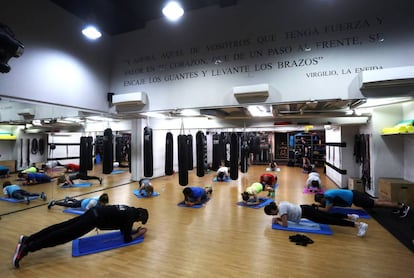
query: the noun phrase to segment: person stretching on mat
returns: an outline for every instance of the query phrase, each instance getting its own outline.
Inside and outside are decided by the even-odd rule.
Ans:
[[[148,209],[131,207],[124,205],[111,205],[107,206],[98,206],[88,210],[83,214],[63,222],[52,225],[41,230],[29,236],[20,235],[13,259],[13,264],[15,268],[19,268],[21,259],[29,254],[29,252],[34,252],[44,248],[52,247],[66,243],[76,239],[86,234],[96,228],[102,230],[118,230],[122,233],[124,242],[128,243],[145,234],[147,229],[143,227],[133,228],[135,222],[141,222],[143,225],[147,223],[149,216]]]
[[[354,227],[357,228],[357,236],[361,237],[365,235],[368,228],[368,224],[363,222],[358,222],[359,216],[356,214],[337,214],[339,213],[332,214],[328,213],[318,210],[318,207],[313,205],[299,205],[293,204],[285,201],[281,201],[278,206],[275,202],[269,203],[271,204],[265,206],[264,209],[265,214],[275,216],[272,220],[272,224],[278,224],[284,227],[288,227],[288,220],[299,224],[301,218],[305,218],[314,222],[323,224]]]
[[[306,182],[306,185],[309,191],[309,192],[316,193],[321,191],[322,190],[322,186],[320,177],[319,173],[315,172],[312,172],[308,174],[308,178]]]
[[[229,177],[229,171],[228,167],[225,166],[223,162],[222,164],[217,171],[216,180],[219,181],[226,181]]]
[[[53,177],[46,175],[48,174],[40,173],[19,173],[17,177],[25,179],[24,183],[23,181],[23,185],[32,185],[37,184],[46,183],[50,182]]]
[[[275,190],[278,185],[277,182],[277,176],[270,173],[265,173],[260,176],[260,183],[265,186],[265,188],[264,190],[268,191],[268,195],[266,196],[270,197],[269,196],[273,198],[275,197]]]
[[[30,197],[34,196],[36,197],[40,197],[44,202],[47,198],[45,192],[37,193],[31,193],[20,188],[20,186],[12,184],[11,183],[10,181],[5,181],[3,184],[3,194],[9,198],[13,198],[19,200],[25,200],[26,204],[30,204]]]
[[[86,211],[87,210],[92,208],[96,206],[104,206],[108,204],[109,200],[108,194],[104,193],[98,197],[85,198],[80,200],[70,197],[66,197],[63,201],[59,201],[51,200],[48,205],[48,209],[55,205],[73,208],[80,208]]]
[[[89,176],[76,172],[78,173],[61,174],[57,179],[57,184],[63,186],[70,186],[74,184],[74,180],[80,179],[81,180],[87,180],[94,179],[99,181],[100,185],[102,185],[102,178],[95,176]]]
[[[192,206],[201,204],[205,201],[211,196],[212,192],[212,188],[210,187],[200,188],[202,187],[187,187],[183,189],[184,200],[184,204],[188,206]]]
[[[151,197],[153,195],[154,191],[154,189],[149,179],[143,178],[138,181],[139,185],[138,189],[141,196],[147,197]]]
[[[264,183],[256,182],[254,183],[248,187],[246,189],[241,195],[243,200],[246,205],[258,205],[260,202],[258,195],[260,192],[265,191],[274,192],[274,187],[266,184]]]
[[[269,170],[272,171],[276,171],[278,167],[277,163],[274,161],[272,161],[269,165]]]
[[[350,207],[354,204],[356,206],[366,208],[371,208],[378,207],[389,208],[393,209],[393,213],[398,215],[402,218],[406,217],[410,209],[408,205],[401,203],[392,202],[387,200],[375,199],[369,196],[362,192],[356,190],[338,189],[329,189],[323,194],[315,194],[314,198],[315,202],[319,203],[319,210],[329,212],[333,206],[344,207]]]

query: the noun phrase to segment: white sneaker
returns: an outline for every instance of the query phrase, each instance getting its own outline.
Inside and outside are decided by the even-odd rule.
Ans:
[[[348,217],[352,222],[357,222],[359,218],[359,215],[357,214],[349,214]]]
[[[363,222],[359,222],[359,225],[357,235],[359,237],[363,237],[366,233],[368,228],[368,224]]]

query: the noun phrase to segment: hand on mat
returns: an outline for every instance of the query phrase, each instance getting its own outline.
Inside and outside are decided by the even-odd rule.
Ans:
[[[190,206],[192,206],[196,204],[192,202],[191,202],[185,202],[185,205]]]
[[[135,239],[139,237],[144,235],[147,231],[148,230],[144,227],[140,227],[142,226],[138,227],[134,234],[132,235],[133,239]]]

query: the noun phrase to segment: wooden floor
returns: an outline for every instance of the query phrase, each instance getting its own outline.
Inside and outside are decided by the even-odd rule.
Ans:
[[[212,182],[214,173],[198,178],[194,170],[189,173],[189,184],[196,186],[213,185],[213,197],[205,207],[198,209],[177,207],[177,203],[182,200],[182,187],[178,185],[178,175],[153,179],[152,182],[160,196],[149,199],[138,199],[131,193],[137,186],[136,182],[130,183],[129,172],[113,175],[102,175],[99,168],[94,169],[96,173],[104,177],[103,186],[93,180],[93,186],[86,188],[60,189],[54,183],[25,187],[31,191],[46,191],[50,198],[58,199],[68,195],[96,196],[103,192],[108,193],[112,204],[124,204],[147,208],[151,214],[147,225],[148,232],[143,243],[87,256],[71,257],[71,243],[31,253],[21,261],[20,270],[12,267],[12,258],[19,234],[29,235],[51,224],[60,222],[74,216],[63,212],[60,206],[47,210],[47,202],[33,201],[30,205],[1,202],[0,211],[2,215],[0,237],[0,277],[400,277],[414,277],[414,254],[398,241],[373,219],[366,220],[370,227],[365,238],[357,238],[355,228],[331,226],[334,234],[330,236],[307,234],[315,243],[305,247],[292,244],[287,237],[295,233],[271,229],[271,217],[264,214],[263,209],[255,209],[237,206],[241,192],[264,172],[266,166],[251,166],[247,174],[239,174],[239,180],[221,183]],[[313,195],[301,193],[307,176],[300,169],[282,166],[278,174],[279,186],[276,196],[277,201],[285,200],[296,203],[312,203]],[[333,188],[334,184],[323,176],[326,187]]]

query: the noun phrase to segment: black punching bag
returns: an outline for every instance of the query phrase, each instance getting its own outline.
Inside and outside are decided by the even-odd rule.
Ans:
[[[238,168],[239,152],[238,137],[236,133],[232,133],[231,135],[230,142],[230,176],[232,180],[237,180],[238,178]]]
[[[242,173],[247,173],[248,171],[248,166],[249,152],[250,148],[249,147],[248,142],[244,137],[242,141],[241,152],[241,156],[240,154],[241,160],[240,164],[240,169]]]
[[[187,170],[188,164],[188,159],[187,161],[188,156],[187,152],[188,152],[187,140],[187,136],[185,135],[178,135],[178,156],[179,176],[179,184],[182,186],[186,186],[188,183],[188,168]]]
[[[216,133],[212,135],[213,150],[212,169],[213,171],[217,171],[219,169],[221,162],[221,157],[220,138],[220,134]]]
[[[204,167],[205,169],[204,162],[205,155],[204,142],[204,135],[202,131],[198,131],[196,135],[196,158],[197,176],[199,177],[203,177],[205,173]]]
[[[84,136],[79,139],[81,139],[80,144],[80,170],[78,170],[82,173],[87,173],[88,170],[92,170],[93,168],[93,138],[90,136],[86,137]]]
[[[152,129],[148,127],[145,127],[144,130],[144,176],[147,177],[152,177],[153,175],[153,154],[152,133]]]
[[[112,131],[109,127],[104,131],[103,142],[103,174],[108,174],[112,173],[113,169],[113,155],[114,157],[113,150],[113,136]]]
[[[187,169],[189,170],[193,170],[193,163],[194,165],[193,158],[193,137],[190,133],[188,136],[187,134],[187,142],[188,154],[187,152],[188,158],[188,165]]]
[[[168,132],[166,135],[166,144],[165,151],[166,149],[165,158],[165,174],[168,175],[173,175],[174,171],[173,170],[173,136],[171,132]]]

